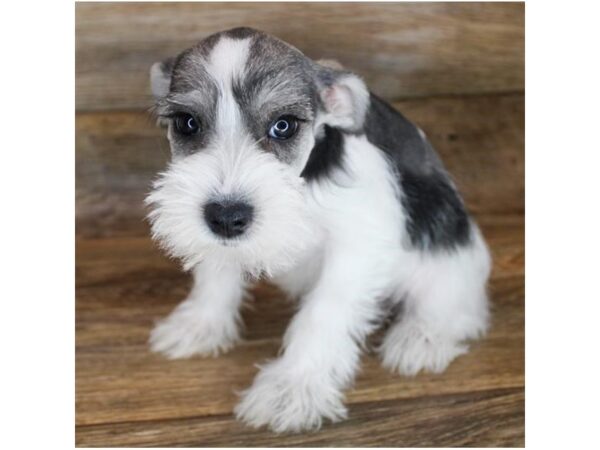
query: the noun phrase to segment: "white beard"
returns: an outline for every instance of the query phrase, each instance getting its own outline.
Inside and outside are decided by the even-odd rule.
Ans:
[[[319,239],[320,230],[311,216],[305,200],[305,181],[273,156],[250,146],[232,152],[216,148],[205,150],[172,162],[166,171],[160,175],[145,202],[153,208],[148,217],[152,224],[152,235],[171,256],[181,259],[187,271],[202,261],[206,261],[216,266],[238,264],[242,270],[252,277],[264,275],[273,276],[291,267],[303,252]],[[215,236],[205,224],[202,213],[203,206],[210,201],[228,198],[241,198],[251,203],[255,211],[254,221],[243,237],[226,241]]]

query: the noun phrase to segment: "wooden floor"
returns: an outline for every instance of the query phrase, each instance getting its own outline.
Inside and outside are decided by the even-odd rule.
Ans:
[[[524,446],[524,329],[523,94],[517,94],[465,96],[404,101],[395,104],[426,131],[441,154],[483,230],[493,254],[494,266],[490,287],[494,318],[489,336],[472,346],[472,351],[454,362],[444,374],[403,377],[384,371],[372,351],[364,355],[362,369],[353,388],[346,393],[350,419],[337,425],[326,424],[319,432],[278,436],[264,430],[252,430],[235,421],[231,412],[237,400],[236,392],[250,385],[259,363],[275,356],[293,309],[272,286],[257,287],[254,300],[244,312],[245,341],[227,355],[214,359],[170,361],[148,351],[147,339],[154,322],[167,314],[186,295],[191,280],[157,250],[142,219],[142,200],[152,175],[164,164],[166,153],[154,150],[163,144],[160,133],[141,111],[78,113],[77,118],[76,365],[76,442],[78,446]]]
[[[76,442],[78,446],[427,446],[522,446],[524,439],[524,281],[523,216],[480,217],[483,231],[492,249],[495,263],[491,286],[493,302],[493,327],[485,340],[475,344],[469,354],[460,358],[442,375],[422,375],[408,379],[385,371],[372,353],[363,357],[363,368],[354,388],[348,392],[349,421],[327,426],[317,433],[277,436],[267,431],[250,429],[234,421],[231,412],[237,398],[235,392],[249,385],[257,370],[254,364],[275,356],[286,324],[292,313],[291,308],[273,287],[263,286],[255,290],[256,298],[245,312],[246,340],[229,354],[215,359],[196,358],[180,361],[169,361],[149,352],[146,342],[153,322],[166,314],[185,296],[190,281],[174,263],[163,257],[147,237],[83,238],[77,240],[77,305]]]

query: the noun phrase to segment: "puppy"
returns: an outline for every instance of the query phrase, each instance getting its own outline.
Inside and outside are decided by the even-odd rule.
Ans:
[[[172,358],[214,355],[227,351],[239,340],[240,306],[249,283],[265,277],[299,300],[299,309],[284,335],[281,356],[264,366],[235,409],[238,418],[254,427],[267,426],[278,433],[319,428],[325,418],[335,422],[347,416],[342,394],[353,382],[365,340],[385,318],[391,302],[399,311],[378,349],[384,367],[407,376],[421,371],[442,372],[455,357],[467,352],[466,341],[483,335],[489,322],[486,283],[490,269],[490,256],[477,226],[469,216],[454,185],[424,133],[369,90],[358,76],[332,63],[316,63],[287,43],[250,28],[237,28],[209,36],[195,46],[151,68],[151,83],[159,118],[167,123],[173,161],[157,180],[148,198],[153,237],[170,255],[181,260],[185,269],[193,272],[194,285],[188,297],[151,332],[151,349]]]

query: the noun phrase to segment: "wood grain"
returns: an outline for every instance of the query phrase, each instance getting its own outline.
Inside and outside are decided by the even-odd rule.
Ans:
[[[76,242],[77,278],[76,379],[76,439],[79,446],[118,446],[171,445],[184,446],[325,445],[329,446],[422,445],[523,445],[524,327],[524,253],[523,216],[479,216],[484,234],[491,247],[495,263],[491,284],[494,312],[493,327],[485,340],[474,344],[471,352],[455,361],[444,374],[406,378],[391,374],[382,368],[371,350],[363,359],[363,368],[353,389],[347,393],[351,420],[337,425],[328,425],[319,433],[278,437],[266,431],[253,431],[234,422],[231,412],[237,398],[235,392],[248,386],[256,372],[254,364],[275,356],[285,327],[294,310],[276,289],[263,284],[254,290],[255,299],[244,313],[246,340],[231,352],[218,358],[169,361],[148,352],[146,341],[154,320],[164,316],[185,296],[190,281],[175,264],[161,255],[147,237],[126,237],[95,239],[80,238]]]
[[[79,111],[123,109],[145,109],[152,104],[149,87],[149,69],[152,63],[174,55],[214,32],[238,26],[251,26],[271,33],[291,43],[313,58],[333,58],[362,76],[373,91],[388,99],[429,96],[433,95],[522,91],[524,87],[524,3],[280,3],[76,3],[76,106]]]
[[[363,403],[353,408],[348,420],[342,423],[328,426],[316,433],[292,434],[277,436],[248,428],[232,420],[230,415],[188,417],[170,421],[139,421],[131,423],[104,424],[77,428],[76,446],[113,446],[244,447],[472,447],[524,447],[524,392],[522,387],[464,394],[433,396],[411,399],[400,402],[394,401]]]
[[[395,103],[396,107],[425,131],[438,150],[472,211],[479,214],[503,214],[524,213],[524,96],[520,94],[504,95],[466,96],[409,100]],[[105,112],[99,113],[79,113],[76,117],[76,165],[77,235],[90,237],[109,236],[148,235],[148,229],[143,220],[145,214],[143,200],[155,175],[166,166],[169,156],[168,144],[164,136],[164,131],[156,126],[146,112]]]

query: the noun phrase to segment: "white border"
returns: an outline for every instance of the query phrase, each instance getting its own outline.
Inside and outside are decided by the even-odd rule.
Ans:
[[[74,151],[74,8],[71,2],[26,2],[3,3],[0,41],[2,46],[2,105],[0,109],[2,129],[2,173],[0,177],[1,211],[2,310],[1,314],[2,376],[0,400],[3,416],[0,436],[2,448],[48,448],[52,447],[67,448],[74,446]]]

